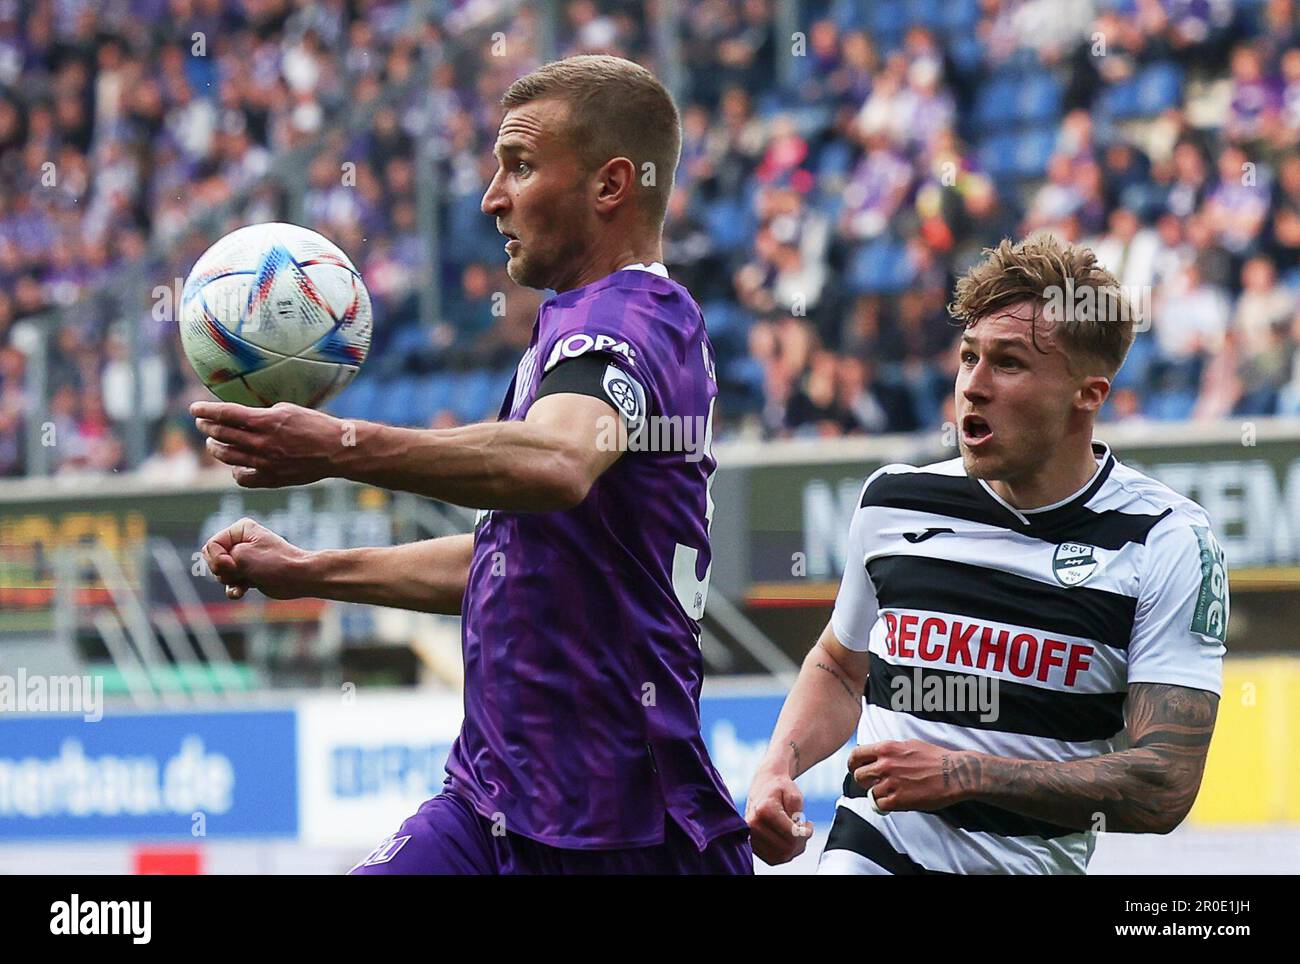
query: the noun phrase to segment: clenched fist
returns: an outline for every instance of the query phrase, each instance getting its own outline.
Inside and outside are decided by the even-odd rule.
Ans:
[[[873,744],[856,746],[851,752],[848,761],[848,768],[855,782],[864,788],[871,790],[878,809],[883,812],[902,810],[933,811],[960,801],[968,796],[966,767],[962,766],[970,755],[967,751],[956,751],[915,740],[884,741]]]
[[[754,854],[770,865],[785,863],[802,854],[813,831],[813,825],[803,820],[803,795],[793,780],[785,773],[760,771],[755,777],[747,798],[745,818],[751,829],[751,842]]]
[[[218,580],[225,585],[227,598],[239,599],[252,587],[275,599],[288,599],[310,594],[309,574],[311,553],[293,545],[252,519],[244,518],[211,538],[202,548],[202,555],[209,569]]]

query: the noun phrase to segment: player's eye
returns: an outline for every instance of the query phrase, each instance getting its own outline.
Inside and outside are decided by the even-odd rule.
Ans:
[[[531,171],[531,165],[524,161],[520,161],[516,163],[514,170],[516,174],[525,175]]]
[[[1004,368],[1009,368],[1018,369],[1023,367],[1022,363],[1019,359],[1012,357],[1005,357],[1001,363]]]
[[[961,361],[965,364],[973,365],[978,361],[977,356],[972,352],[961,352]]]

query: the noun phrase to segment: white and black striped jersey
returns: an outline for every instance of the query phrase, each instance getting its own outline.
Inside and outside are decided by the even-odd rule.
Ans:
[[[832,629],[844,647],[870,653],[870,673],[858,743],[911,739],[1011,758],[1070,761],[1124,748],[1123,706],[1129,683],[1164,683],[1220,693],[1228,607],[1226,566],[1204,509],[1160,483],[1119,463],[1104,444],[1094,442],[1098,471],[1084,488],[1059,504],[1025,512],[1008,505],[983,481],[967,476],[960,458],[925,466],[886,465],[867,480],[850,528],[848,561],[832,617]],[[849,777],[820,868],[821,872],[1083,873],[1093,850],[1093,836],[979,802],[963,802],[935,812],[875,813],[862,789]]]

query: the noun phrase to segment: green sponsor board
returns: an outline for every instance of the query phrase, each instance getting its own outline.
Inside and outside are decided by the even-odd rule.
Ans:
[[[66,492],[55,486],[34,494],[29,484],[0,491],[0,631],[31,631],[49,628],[58,551],[70,547],[106,550],[116,561],[131,588],[147,596],[169,596],[149,553],[151,540],[168,544],[192,577],[203,601],[224,602],[220,587],[207,577],[199,553],[206,539],[244,516],[252,517],[305,548],[392,544],[396,534],[388,493],[342,482],[281,490],[245,490],[219,483],[179,489],[158,490],[131,484],[114,484],[102,492]],[[105,590],[92,566],[81,571],[78,585],[86,602],[103,601]]]
[[[713,526],[714,554],[724,578],[723,591],[746,592],[756,585],[795,587],[838,579],[843,572],[848,525],[866,479],[885,460],[866,456],[870,445],[863,443],[864,458],[802,459],[793,465],[762,462],[730,467],[720,455],[719,484],[728,487],[730,510],[726,525]],[[1251,439],[1249,445],[1234,437],[1228,441],[1114,444],[1115,454],[1126,464],[1156,478],[1205,507],[1228,570],[1278,571],[1300,566],[1300,438]],[[953,449],[917,447],[910,457],[889,459],[919,465],[955,456]],[[728,559],[740,560],[739,566],[724,563]]]

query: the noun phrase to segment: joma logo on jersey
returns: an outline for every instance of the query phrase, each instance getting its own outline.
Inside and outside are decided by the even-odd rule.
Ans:
[[[1071,542],[1058,544],[1053,560],[1053,573],[1058,582],[1067,587],[1077,586],[1087,580],[1098,568],[1099,562],[1094,556],[1095,546]]]
[[[591,351],[609,351],[621,355],[631,363],[635,363],[635,350],[625,341],[620,341],[611,336],[602,334],[594,336],[579,333],[564,338],[555,345],[544,369],[548,371],[563,358],[574,358]]]

